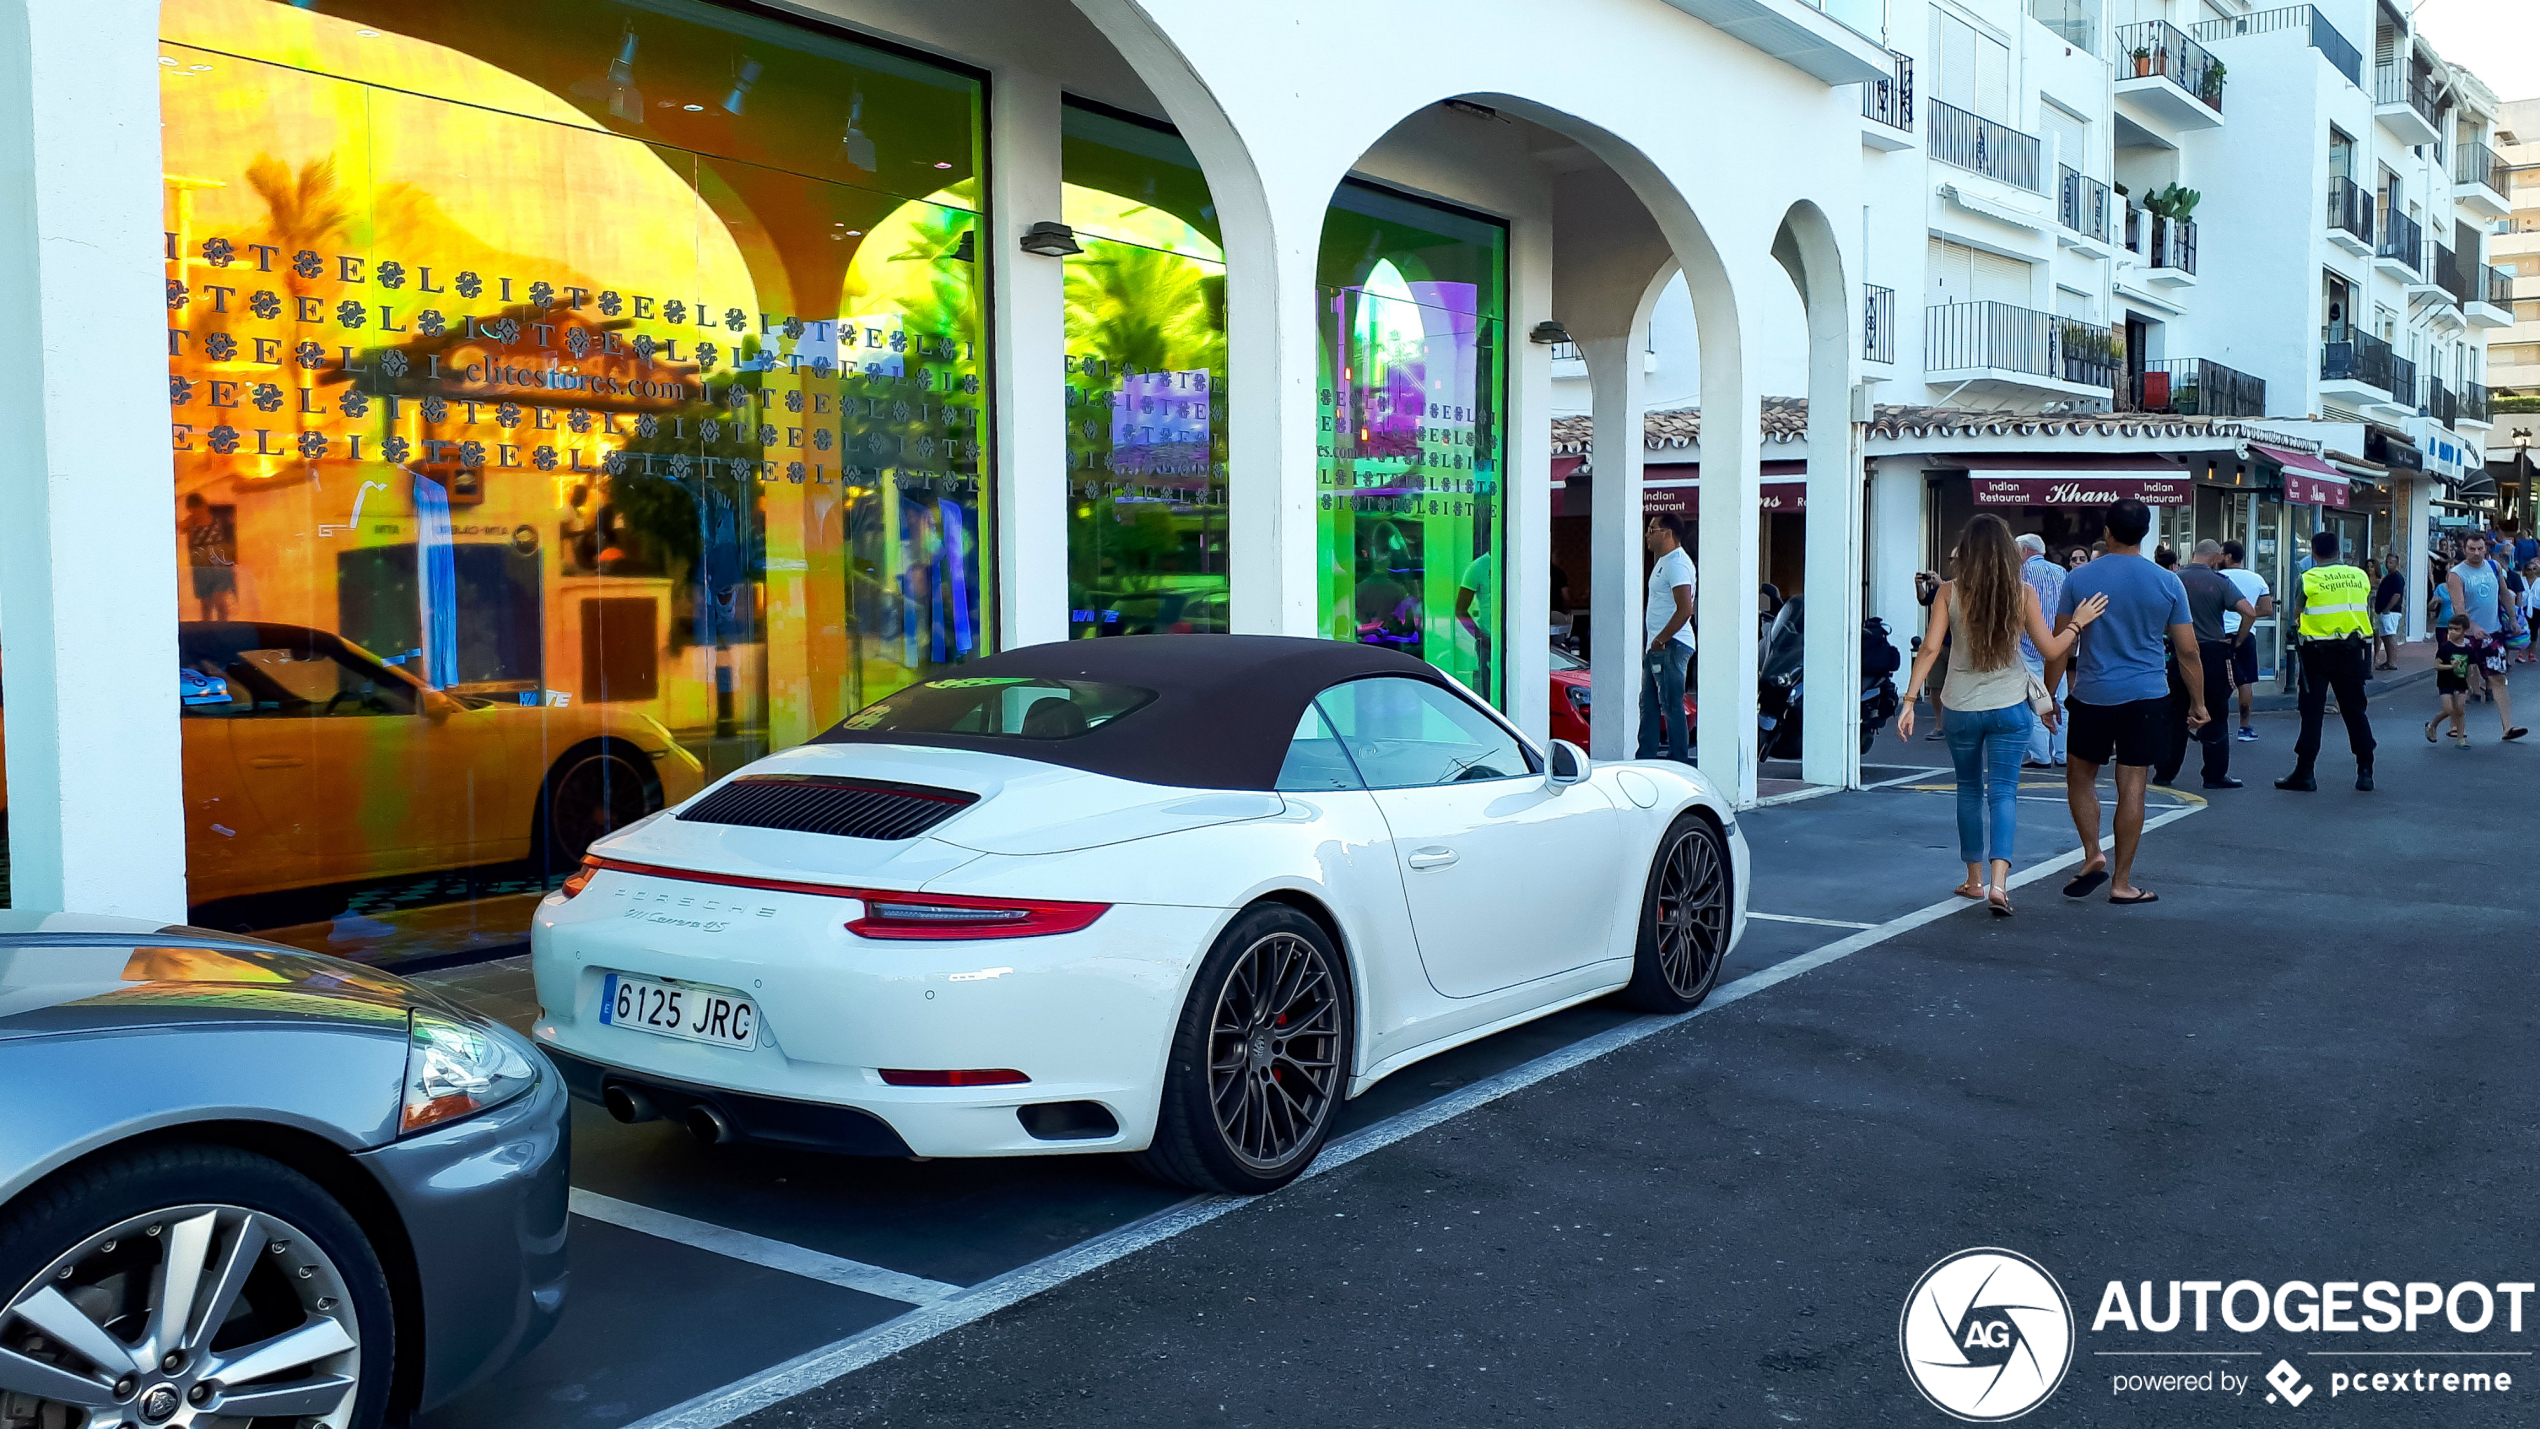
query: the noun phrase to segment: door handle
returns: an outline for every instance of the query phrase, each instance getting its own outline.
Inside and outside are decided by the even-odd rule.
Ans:
[[[303,767],[306,761],[300,757],[274,755],[276,756],[252,756],[247,761],[250,767],[262,769],[275,769]]]
[[[1458,855],[1451,850],[1440,847],[1430,847],[1412,853],[1407,859],[1408,864],[1414,871],[1447,867],[1458,861]]]

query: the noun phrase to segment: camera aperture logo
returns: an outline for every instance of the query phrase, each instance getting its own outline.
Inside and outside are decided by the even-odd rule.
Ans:
[[[1900,1323],[1900,1352],[1909,1378],[1932,1404],[1954,1417],[1975,1422],[2002,1422],[2025,1414],[2052,1395],[2070,1367],[2074,1352],[2074,1324],[2069,1301],[2050,1273],[2028,1257],[2000,1248],[1973,1248],[1945,1258],[1925,1272],[1908,1295]]]

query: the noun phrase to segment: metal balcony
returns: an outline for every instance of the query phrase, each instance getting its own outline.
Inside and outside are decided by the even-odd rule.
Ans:
[[[2038,138],[1940,101],[1928,103],[1928,141],[1931,158],[2029,191],[2042,193],[2042,145]]]
[[[2119,100],[2176,130],[2206,129],[2220,126],[2225,67],[2204,47],[2185,32],[2163,21],[2149,21],[2116,28],[2116,94]]]
[[[2338,323],[2323,328],[2320,374],[2324,391],[2353,394],[2358,400],[2387,403],[2393,396],[2395,354],[2386,342],[2347,323]]]
[[[1863,319],[1864,360],[1892,364],[1895,360],[1895,297],[1893,289],[1864,283]]]
[[[2374,251],[2375,265],[2385,274],[2410,282],[2420,281],[2424,272],[2424,240],[2419,222],[2402,213],[2387,210],[2378,216],[2379,236]]]
[[[2464,317],[2469,326],[2490,329],[2510,326],[2514,323],[2513,276],[2488,265],[2464,260],[2462,264],[2465,292],[2462,303]]]
[[[2103,244],[2109,241],[2111,194],[2108,186],[2079,172],[2069,165],[2059,165],[2058,218],[2063,228]]]
[[[2362,54],[2313,6],[2307,4],[2282,7],[2234,17],[2206,21],[2189,27],[2189,36],[2207,46],[2238,38],[2284,32],[2297,33],[2351,84],[2362,86]]]
[[[2108,396],[2118,384],[2123,351],[2122,337],[2112,329],[2007,303],[1980,301],[1932,306],[1926,312],[1926,380],[1935,383],[1983,384],[1989,394],[2018,395],[2020,390],[2068,395]]]
[[[2510,168],[2484,143],[2470,142],[2457,145],[2453,173],[2453,198],[2462,206],[2489,220],[2505,217],[2510,211]]]
[[[1892,53],[1893,77],[1862,84],[1862,116],[1880,126],[1864,130],[1864,142],[1880,149],[1894,151],[1909,147],[1914,127],[1914,67],[1912,57]]]
[[[2374,75],[2375,117],[2406,145],[2434,144],[2442,138],[2436,85],[2429,73],[2412,70],[2401,60],[2376,64]]]
[[[2349,178],[2334,175],[2329,182],[2325,221],[2330,241],[2354,256],[2370,257],[2375,249],[2374,236],[2375,201],[2372,193]]]
[[[2129,375],[2131,410],[2228,418],[2253,418],[2265,416],[2265,381],[2213,361],[2199,358],[2148,360],[2140,371]]]

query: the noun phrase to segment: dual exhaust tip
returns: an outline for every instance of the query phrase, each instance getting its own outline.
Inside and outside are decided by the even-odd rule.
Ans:
[[[611,1083],[603,1090],[603,1104],[610,1115],[620,1123],[633,1124],[663,1118],[663,1111],[646,1092],[623,1083]],[[734,1131],[728,1119],[711,1104],[700,1101],[690,1103],[676,1117],[700,1143],[711,1145],[734,1139]]]

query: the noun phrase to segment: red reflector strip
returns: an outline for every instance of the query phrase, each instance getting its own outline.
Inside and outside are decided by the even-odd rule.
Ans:
[[[880,1075],[887,1085],[907,1087],[963,1087],[1005,1085],[1027,1083],[1030,1079],[1018,1070],[1006,1069],[941,1070],[882,1069]]]
[[[1082,930],[1100,918],[1112,905],[1072,901],[988,898],[969,895],[910,893],[687,870],[593,856],[585,858],[585,871],[608,870],[658,878],[864,901],[865,912],[844,926],[860,937],[887,940],[974,940],[1042,936]]]

